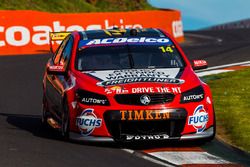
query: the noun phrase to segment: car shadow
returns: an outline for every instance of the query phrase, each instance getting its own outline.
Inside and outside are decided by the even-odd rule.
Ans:
[[[10,114],[0,113],[1,116],[5,116],[7,117],[6,119],[7,123],[23,130],[27,131],[31,133],[35,136],[43,138],[51,139],[56,140],[61,140],[58,132],[52,129],[43,127],[41,121],[41,117],[36,115],[32,115],[14,114]]]
[[[196,147],[200,145],[200,143],[189,141],[151,141],[129,142],[125,143],[109,142],[88,142],[71,141],[73,140],[67,141],[63,140],[60,134],[60,132],[51,128],[46,127],[42,126],[41,120],[41,116],[35,115],[12,114],[1,113],[0,112],[0,116],[5,116],[8,124],[29,132],[33,134],[34,136],[48,139],[68,142],[76,144],[92,146],[103,147],[108,147],[121,149],[143,150],[159,148],[184,148],[189,148]]]
[[[0,113],[0,116],[6,117],[6,122],[11,125],[15,127],[29,132],[34,135],[33,136],[37,137],[42,138],[53,140],[57,140],[63,142],[69,142],[75,144],[85,145],[101,147],[121,148],[121,146],[116,143],[112,142],[104,142],[106,143],[100,142],[80,142],[76,141],[68,140],[63,139],[59,131],[49,127],[44,127],[42,124],[41,120],[41,116],[37,115],[32,115],[16,114],[12,114]]]

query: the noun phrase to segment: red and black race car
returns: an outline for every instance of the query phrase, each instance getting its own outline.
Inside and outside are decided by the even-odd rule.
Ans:
[[[54,128],[59,129],[64,137],[79,140],[102,141],[117,141],[121,142],[147,140],[192,140],[194,139],[209,140],[213,139],[215,134],[215,118],[211,93],[209,87],[199,79],[193,70],[204,68],[208,65],[205,60],[195,60],[192,66],[180,47],[171,36],[162,30],[158,29],[129,29],[123,30],[115,29],[113,30],[95,30],[67,33],[51,33],[51,41],[64,39],[47,64],[43,81],[43,108],[42,119],[44,124],[49,124]]]

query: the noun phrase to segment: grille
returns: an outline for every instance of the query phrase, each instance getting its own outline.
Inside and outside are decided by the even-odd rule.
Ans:
[[[171,118],[167,120],[158,120],[144,121],[146,120],[140,121],[121,121],[120,118],[120,112],[118,111],[106,111],[104,115],[104,119],[109,132],[113,137],[115,140],[122,141],[124,135],[150,135],[167,134],[170,136],[169,137],[175,139],[180,137],[183,130],[186,122],[187,112],[183,109],[177,109],[175,113],[173,113],[172,118]]]
[[[118,94],[120,95],[115,95],[115,97],[114,97],[117,102],[117,103],[121,104],[130,105],[143,105],[140,100],[141,96],[146,95],[144,94]],[[169,94],[147,94],[147,96],[149,96],[151,100],[149,104],[147,105],[162,104],[174,101],[174,94],[173,94],[167,93]]]

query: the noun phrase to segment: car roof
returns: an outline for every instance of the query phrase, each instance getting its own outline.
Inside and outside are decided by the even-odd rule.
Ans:
[[[108,38],[131,37],[152,37],[157,38],[162,37],[166,37],[166,36],[161,30],[153,28],[146,28],[144,29],[118,29],[100,30],[93,30],[81,31],[79,32],[80,38],[80,40],[99,39]]]

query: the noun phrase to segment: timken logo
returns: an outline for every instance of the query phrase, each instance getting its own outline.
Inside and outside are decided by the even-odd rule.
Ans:
[[[121,116],[121,120],[126,120],[130,121],[137,120],[165,120],[170,118],[170,112],[167,110],[121,110],[120,112]]]

